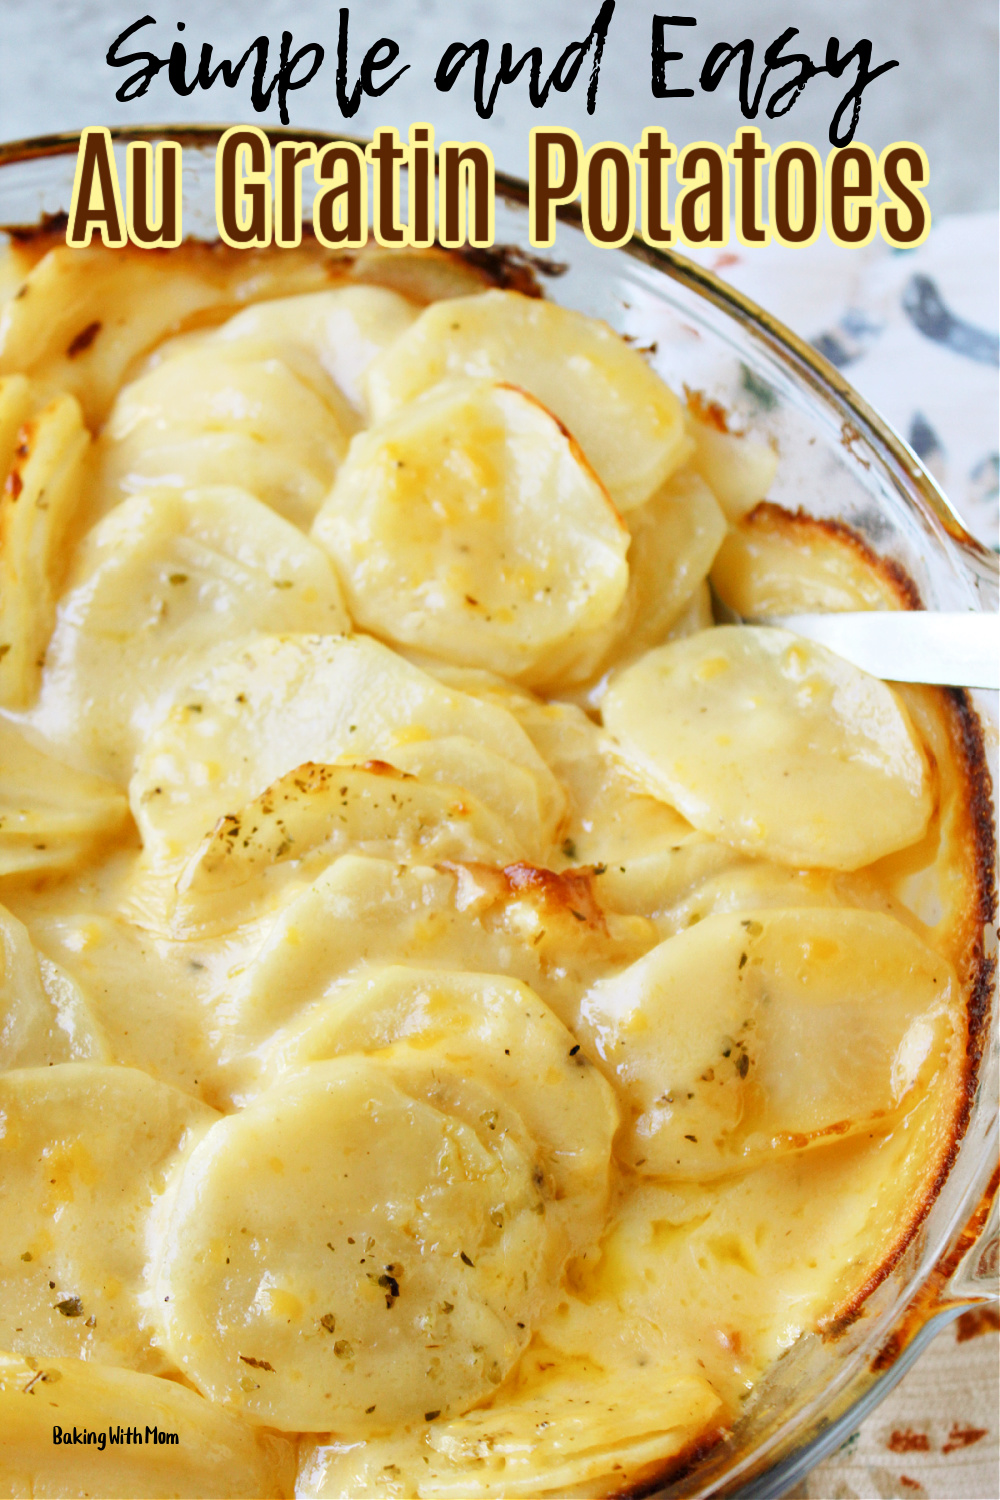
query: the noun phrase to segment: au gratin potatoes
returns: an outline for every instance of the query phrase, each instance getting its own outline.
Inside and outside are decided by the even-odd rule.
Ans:
[[[971,996],[979,959],[974,723],[954,694],[891,687],[779,629],[713,626],[706,578],[741,612],[912,606],[908,583],[844,530],[766,503],[779,455],[729,432],[719,410],[670,392],[642,354],[606,327],[442,254],[243,253],[194,243],[170,254],[70,250],[39,234],[8,252],[0,338],[0,1339],[0,1493],[9,1495],[604,1496],[650,1487],[712,1449],[782,1351],[853,1316],[920,1224],[964,1124]]]

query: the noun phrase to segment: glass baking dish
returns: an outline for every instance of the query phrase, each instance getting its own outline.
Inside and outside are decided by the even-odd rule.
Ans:
[[[821,356],[750,301],[680,255],[651,249],[637,238],[619,250],[600,249],[586,240],[574,209],[561,210],[556,245],[542,259],[529,250],[526,184],[497,176],[496,249],[476,256],[501,281],[531,275],[550,299],[603,319],[646,352],[653,366],[678,391],[685,385],[720,403],[750,435],[776,441],[782,458],[769,498],[784,508],[846,523],[878,554],[904,568],[928,609],[995,611],[998,607],[997,558],[972,538],[915,455]],[[780,1496],[841,1442],[885,1395],[939,1330],[965,1307],[997,1297],[998,1066],[995,903],[979,995],[981,1048],[969,1120],[956,1158],[918,1232],[854,1321],[834,1335],[803,1337],[767,1372],[732,1435],[656,1493],[665,1500],[712,1495],[767,1500]],[[0,146],[0,225],[32,226],[69,208],[79,138],[68,134]],[[130,140],[178,139],[184,147],[184,234],[215,240],[214,152],[222,127],[163,127],[112,131],[119,153]],[[993,788],[997,783],[998,695],[975,691],[966,701],[981,726]],[[988,810],[993,860],[985,879],[996,897],[996,799]],[[336,137],[277,130],[271,138],[310,139],[322,145]]]

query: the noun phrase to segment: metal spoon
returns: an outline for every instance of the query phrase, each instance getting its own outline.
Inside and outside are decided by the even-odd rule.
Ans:
[[[898,611],[845,612],[743,617],[726,605],[710,584],[714,619],[719,624],[743,624],[781,628],[823,645],[874,676],[891,681],[924,683],[1000,690],[1000,615],[970,612]]]

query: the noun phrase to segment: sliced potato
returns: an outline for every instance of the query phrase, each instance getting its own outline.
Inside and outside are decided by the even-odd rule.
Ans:
[[[354,620],[383,637],[457,662],[531,680],[546,676],[551,652],[578,651],[614,616],[626,589],[628,535],[604,489],[565,430],[542,406],[519,390],[487,381],[451,380],[440,385],[356,437],[314,527],[314,535],[331,552],[343,580]]]
[[[445,378],[469,376],[508,382],[530,393],[565,424],[623,513],[643,503],[691,451],[680,403],[640,356],[606,325],[555,304],[508,291],[490,291],[476,296],[455,298],[427,308],[408,331],[369,367],[365,381],[372,418],[377,421]]]
[[[146,740],[129,792],[145,846],[157,857],[171,858],[200,841],[220,819],[306,760],[325,763],[379,759],[432,780],[463,786],[511,826],[526,848],[547,848],[565,805],[561,789],[514,719],[502,710],[448,689],[367,637],[289,636],[248,639],[237,652],[226,646],[174,691],[172,707]],[[489,758],[463,755],[461,747],[470,743]],[[439,744],[446,753],[453,738],[460,753],[438,759]]]
[[[0,718],[0,876],[38,869],[71,867],[122,832],[129,821],[128,803],[122,791],[110,782],[75,769],[36,748],[9,722]]]
[[[563,875],[521,863],[502,870],[483,865],[405,866],[363,855],[348,854],[335,861],[312,884],[285,905],[257,949],[221,988],[214,1003],[213,1032],[235,1099],[258,1086],[263,1046],[283,1028],[306,1024],[309,1008],[335,997],[347,982],[362,978],[369,969],[393,965],[511,975],[529,984],[568,1026],[573,1026],[580,995],[593,981],[648,950],[658,939],[653,924],[604,912],[595,899],[589,874],[571,871]]]
[[[625,665],[670,637],[701,589],[726,534],[726,521],[707,484],[686,465],[675,473],[648,502],[629,513],[628,590],[611,621],[588,642],[574,643],[549,655],[543,681],[550,690],[576,688]],[[711,624],[711,613],[702,624]]]
[[[250,492],[299,527],[307,528],[319,507],[346,452],[356,420],[349,405],[315,359],[292,344],[273,345],[252,340],[205,340],[155,364],[153,368],[120,391],[97,448],[99,501],[105,509],[127,495],[167,485],[182,489],[231,484]]]
[[[224,941],[169,941],[137,917],[95,911],[81,898],[66,915],[24,912],[39,954],[39,964],[46,989],[59,1012],[59,1027],[70,1035],[73,1025],[71,999],[91,1018],[100,1046],[90,1057],[147,1073],[154,1079],[215,1105],[227,1099],[218,1084],[217,1046],[207,1022],[214,993],[232,983],[227,976],[247,946],[251,954],[264,935],[253,928],[242,936],[242,946],[228,933]],[[48,977],[47,960],[63,974],[72,991],[67,997]]]
[[[165,1186],[169,1166],[217,1116],[208,1106],[137,1071],[119,1067],[75,1062],[16,1070],[0,1075],[0,1161],[0,1235],[3,1245],[0,1275],[0,1341],[14,1352],[86,1358],[155,1372],[167,1366],[142,1310],[147,1251],[144,1237],[148,1213]]]
[[[79,250],[57,245],[31,269],[18,296],[7,304],[0,319],[0,375],[19,370],[35,378],[49,396],[61,391],[75,394],[92,429],[103,420],[130,362],[188,316],[222,299],[218,287],[190,258],[171,253],[169,271],[162,257],[128,249],[109,252],[98,246]]]
[[[0,377],[0,471],[5,481],[10,471],[19,442],[20,430],[33,410],[37,393],[29,380],[23,374],[15,373]]]
[[[217,1005],[215,1028],[227,1038],[222,1053],[240,1084],[256,1086],[261,1074],[261,1060],[245,1056],[287,1026],[296,1027],[309,1011],[369,966],[381,967],[395,963],[434,966],[446,958],[459,968],[486,970],[497,967],[481,961],[488,948],[477,923],[464,921],[455,903],[456,877],[452,872],[422,866],[413,869],[364,855],[348,854],[339,858],[281,912],[253,960]]]
[[[554,869],[578,865],[594,867],[601,903],[617,913],[654,916],[671,907],[714,874],[746,862],[731,846],[714,841],[695,829],[672,806],[650,795],[615,754],[613,742],[577,705],[555,701],[545,702],[491,674],[456,668],[439,668],[443,682],[510,710],[569,795],[569,804],[559,849],[551,856]]]
[[[343,286],[320,292],[279,298],[250,305],[228,321],[213,336],[221,341],[249,339],[278,343],[289,342],[303,346],[312,353],[358,412],[363,410],[362,378],[371,360],[387,348],[412,324],[419,312],[411,301],[384,286]]]
[[[722,1404],[708,1382],[695,1373],[674,1374],[658,1370],[653,1377],[634,1371],[606,1384],[595,1377],[581,1383],[571,1375],[555,1380],[521,1403],[512,1401],[479,1410],[430,1430],[427,1441],[439,1461],[450,1460],[450,1484],[440,1485],[436,1493],[458,1496],[483,1484],[477,1471],[487,1451],[487,1475],[493,1468],[499,1493],[522,1497],[563,1496],[573,1487],[586,1485],[588,1493],[611,1493],[624,1467],[634,1481],[653,1474],[697,1435],[702,1436]]]
[[[772,505],[764,503],[731,528],[712,566],[712,582],[723,601],[742,616],[779,616],[790,613],[903,608],[899,581],[887,570],[881,574],[857,536],[838,525],[802,515],[792,515]]]
[[[397,767],[426,780],[435,780],[467,790],[511,829],[530,859],[545,860],[565,812],[565,795],[558,783],[538,774],[537,768],[520,764],[468,734],[443,735],[429,743],[418,737],[408,741],[401,730],[396,745],[391,748],[391,758]]]
[[[29,703],[35,692],[55,614],[55,601],[66,570],[66,545],[71,528],[80,515],[83,480],[83,466],[89,443],[78,402],[71,396],[58,396],[36,414],[26,418],[18,432],[12,461],[0,498],[0,705],[19,708]],[[20,404],[15,397],[7,411]]]
[[[729,521],[737,522],[765,498],[777,471],[778,453],[768,445],[722,430],[712,422],[689,416],[688,432],[695,444],[691,465],[707,483]]]
[[[348,273],[351,281],[391,288],[420,307],[432,302],[481,292],[494,284],[489,266],[477,266],[467,257],[435,246],[424,248],[404,248],[384,247],[371,240],[359,252],[351,253]]]
[[[277,1036],[269,1048],[265,1080],[276,1082],[286,1072],[312,1062],[361,1052],[378,1057],[400,1042],[467,1077],[487,1082],[510,1102],[541,1149],[539,1159],[554,1187],[554,1197],[572,1213],[571,1231],[583,1249],[598,1232],[607,1201],[611,1142],[619,1119],[613,1093],[581,1053],[573,1035],[529,986],[506,976],[388,967],[376,970],[343,989]]]
[[[951,964],[928,947],[908,928],[885,914],[846,909],[805,909],[711,916],[666,941],[621,974],[595,985],[582,1003],[580,1031],[633,1107],[636,1122],[625,1151],[630,1164],[648,1174],[705,1179],[751,1164],[769,1153],[800,1149],[884,1125],[930,1081],[954,1029],[958,982]]]
[[[928,760],[903,704],[893,690],[820,646],[773,627],[719,627],[658,648],[611,680],[602,702],[602,715],[624,761],[652,792],[678,808],[695,827],[746,850],[792,865],[851,870],[918,841],[934,811]]]
[[[480,860],[507,864],[524,856],[510,828],[463,789],[421,780],[379,760],[362,765],[319,765],[309,762],[284,775],[239,811],[222,817],[192,856],[178,879],[173,926],[186,930],[224,923],[249,899],[259,895],[277,866],[294,863],[301,871],[304,861],[312,868],[319,858],[327,862],[349,850],[398,861],[434,864],[443,860]]]
[[[719,1396],[701,1375],[669,1369],[616,1371],[612,1381],[600,1366],[583,1367],[576,1361],[569,1375],[551,1377],[536,1390],[518,1391],[452,1420],[437,1422],[401,1439],[375,1439],[363,1444],[304,1442],[296,1493],[305,1498],[347,1494],[360,1499],[385,1495],[387,1479],[399,1483],[403,1494],[440,1500],[477,1500],[481,1497],[535,1497],[616,1494],[624,1473],[641,1484],[661,1475],[669,1460],[709,1430],[714,1417],[721,1419]]]
[[[263,1422],[294,1431],[336,1430],[355,1436],[421,1419],[427,1410],[460,1411],[499,1384],[530,1337],[530,1326],[557,1265],[531,1137],[502,1095],[444,1065],[409,1088],[405,1073],[366,1058],[352,1057],[308,1066],[213,1128],[189,1157],[170,1205],[153,1299],[169,1352],[204,1393]]]
[[[164,490],[124,500],[89,533],[77,555],[69,590],[60,604],[35,721],[50,741],[103,775],[127,782],[138,749],[179,674],[190,673],[206,651],[256,630],[300,630],[339,633],[350,627],[337,580],[325,555],[298,530],[251,495],[238,489],[211,488],[181,492]]]
[[[0,1496],[68,1497],[97,1494],[112,1500],[130,1500],[134,1497],[226,1496],[241,1500],[294,1493],[295,1446],[282,1436],[257,1429],[174,1381],[82,1360],[0,1354],[0,1426],[5,1434]],[[140,1432],[139,1443],[124,1436],[131,1428]],[[74,1444],[74,1432],[93,1435]]]
[[[30,266],[25,264],[17,249],[7,240],[0,248],[0,310],[18,293]]]
[[[0,905],[0,1073],[19,1068],[29,1068],[82,1059],[104,1060],[104,1043],[77,986],[58,966],[37,954],[25,925]]]

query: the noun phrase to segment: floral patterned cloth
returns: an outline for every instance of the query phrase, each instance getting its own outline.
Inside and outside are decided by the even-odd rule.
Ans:
[[[834,1455],[816,1467],[804,1482],[788,1493],[785,1500],[889,1500],[996,1500],[1000,1493],[1000,1460],[998,1456],[998,1362],[1000,1358],[996,1309],[986,1308],[966,1313],[940,1335],[896,1388]]]
[[[764,306],[822,352],[909,443],[940,484],[970,531],[992,548],[998,549],[998,522],[1000,351],[997,262],[1000,222],[995,212],[944,217],[917,250],[892,250],[879,237],[863,249],[839,248],[822,239],[809,248],[743,248],[734,242],[725,251],[685,252]]]

